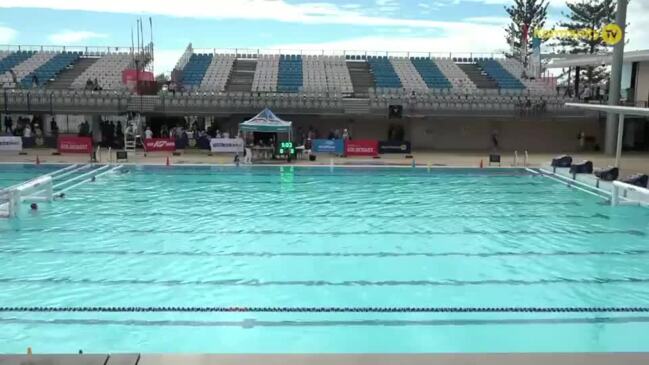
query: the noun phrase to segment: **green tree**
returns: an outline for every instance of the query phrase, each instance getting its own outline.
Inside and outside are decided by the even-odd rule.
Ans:
[[[508,44],[513,45],[511,57],[518,59],[527,67],[529,57],[532,53],[532,41],[534,30],[543,28],[547,18],[547,9],[549,4],[547,0],[514,0],[514,5],[504,7],[509,16],[511,21],[506,30],[506,39]],[[523,37],[525,30],[527,30],[527,44],[524,44]]]
[[[560,27],[576,32],[582,31],[586,29],[592,31],[592,36],[573,37],[561,38],[558,42],[558,46],[564,49],[565,53],[576,54],[597,54],[612,51],[611,46],[608,46],[599,35],[602,27],[615,21],[615,10],[617,5],[615,0],[583,0],[576,3],[567,2],[568,12],[562,14],[569,20],[559,23]],[[584,87],[589,87],[604,86],[609,78],[609,71],[608,67],[602,66],[589,66],[580,71],[580,81]]]

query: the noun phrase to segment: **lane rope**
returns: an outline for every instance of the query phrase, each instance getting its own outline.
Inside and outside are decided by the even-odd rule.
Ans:
[[[232,313],[278,313],[282,312],[289,313],[644,313],[649,312],[649,307],[163,307],[50,307],[37,306],[33,307],[17,307],[0,307],[0,312],[109,312],[116,313],[139,312],[209,312]]]

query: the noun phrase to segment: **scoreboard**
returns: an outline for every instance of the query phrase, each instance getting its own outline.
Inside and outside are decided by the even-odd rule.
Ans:
[[[276,154],[280,156],[295,156],[296,154],[295,146],[294,146],[293,142],[289,141],[284,141],[279,143],[278,142]]]

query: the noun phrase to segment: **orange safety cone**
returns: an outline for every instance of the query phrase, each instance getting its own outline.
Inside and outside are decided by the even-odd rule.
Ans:
[[[170,166],[170,159],[168,155],[166,158],[166,166]]]
[[[35,161],[36,165],[40,165],[40,161],[39,156],[38,154],[36,157],[36,163]]]
[[[479,165],[482,170],[483,166],[484,168],[483,161],[481,158],[480,164],[481,165]]]

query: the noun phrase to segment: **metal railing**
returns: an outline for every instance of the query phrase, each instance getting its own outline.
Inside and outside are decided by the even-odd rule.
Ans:
[[[450,52],[432,51],[428,52],[420,51],[396,51],[356,50],[299,49],[283,48],[272,49],[256,48],[193,48],[193,53],[222,54],[234,54],[238,58],[257,58],[261,55],[271,55],[284,54],[307,55],[336,56],[345,56],[349,55],[364,56],[410,57],[445,58],[494,58],[499,59],[506,58],[504,54],[498,51],[490,52]]]

